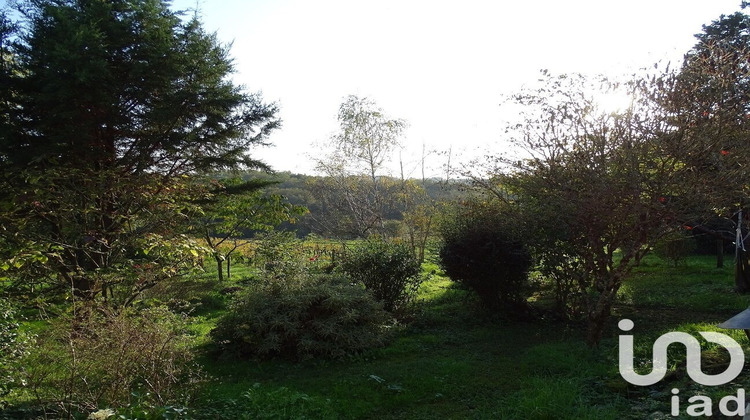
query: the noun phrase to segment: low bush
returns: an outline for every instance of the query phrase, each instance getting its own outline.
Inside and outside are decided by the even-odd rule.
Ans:
[[[364,285],[366,289],[370,291],[377,300],[382,302],[386,310],[390,312],[403,308],[415,295],[423,279],[420,275],[421,269],[421,264],[406,245],[378,240],[369,240],[355,247],[347,253],[341,264],[341,269],[355,281]]]
[[[90,413],[102,407],[117,408],[126,407],[136,402],[163,405],[176,402],[185,403],[193,394],[202,378],[201,371],[194,361],[188,338],[183,332],[183,320],[163,307],[139,311],[128,311],[118,314],[95,312],[55,321],[39,338],[38,343],[24,362],[28,372],[28,385],[41,406],[56,406],[60,414],[73,415]]]
[[[510,314],[517,311],[525,311],[526,307],[524,293],[527,289],[528,271],[532,262],[531,256],[519,238],[512,218],[502,212],[479,204],[459,209],[443,221],[440,228],[443,241],[439,253],[441,267],[450,278],[475,291],[488,309],[495,311],[502,311]]]
[[[325,275],[299,282],[296,286],[284,289],[258,285],[237,296],[228,313],[221,318],[211,335],[221,353],[243,358],[269,358],[278,357],[294,359],[304,359],[316,357],[337,358],[355,354],[384,344],[391,318],[367,291],[340,275]]]

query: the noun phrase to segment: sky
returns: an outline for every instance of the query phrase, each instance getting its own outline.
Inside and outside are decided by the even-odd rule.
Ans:
[[[389,117],[405,119],[409,125],[402,138],[406,176],[418,176],[421,149],[450,151],[454,161],[468,158],[484,151],[501,151],[504,115],[500,105],[504,96],[536,81],[542,68],[557,74],[573,72],[622,76],[659,62],[677,63],[695,42],[694,34],[721,15],[739,11],[740,0],[535,0],[455,1],[429,0],[174,0],[172,9],[198,9],[206,30],[215,31],[221,42],[230,43],[236,69],[234,80],[251,92],[261,92],[265,101],[278,103],[283,126],[267,138],[273,146],[254,150],[253,155],[266,161],[274,170],[314,174],[314,158],[320,157],[321,147],[339,127],[336,118],[339,105],[347,95],[365,96],[375,101]],[[447,156],[434,154],[428,156],[428,175],[439,175]],[[391,169],[396,167],[399,158],[395,155]]]

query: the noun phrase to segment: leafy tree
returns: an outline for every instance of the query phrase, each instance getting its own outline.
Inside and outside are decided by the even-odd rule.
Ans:
[[[370,178],[359,175],[347,175],[340,173],[311,179],[306,187],[315,194],[316,206],[311,211],[311,218],[314,229],[327,236],[350,238],[360,238],[375,234],[383,236],[389,236],[384,222],[390,217],[401,217],[398,211],[402,190],[402,183],[390,177],[382,176],[377,179],[378,186],[376,191]]]
[[[215,181],[215,187],[206,199],[208,203],[203,205],[202,214],[193,218],[194,228],[208,245],[217,264],[218,280],[222,282],[224,277],[223,264],[226,260],[227,277],[231,276],[231,256],[239,248],[250,243],[250,237],[254,231],[268,231],[285,221],[294,221],[295,216],[305,213],[304,207],[293,205],[285,201],[283,197],[278,195],[265,195],[261,189],[268,183],[263,181],[257,182],[243,182],[237,178],[229,178]]]
[[[378,108],[375,102],[369,99],[351,95],[341,104],[338,115],[338,120],[340,124],[340,132],[332,138],[336,149],[333,153],[344,158],[351,170],[366,173],[375,184],[384,163],[391,157],[391,153],[401,144],[399,138],[406,125],[405,121],[398,119],[389,119],[382,109]]]
[[[690,186],[692,193],[684,200],[690,200],[690,210],[682,218],[694,231],[709,234],[721,240],[737,243],[736,289],[742,292],[750,291],[750,262],[741,241],[735,241],[735,232],[717,229],[711,225],[721,224],[715,218],[720,218],[734,224],[741,237],[745,237],[744,216],[748,214],[749,206],[746,162],[750,156],[747,140],[750,130],[750,69],[747,64],[750,59],[750,18],[742,11],[720,18],[705,26],[702,33],[696,35],[698,42],[687,54],[681,68],[664,76],[658,97],[667,112],[675,133],[669,140],[671,152],[681,160],[684,169],[681,176],[685,184]]]
[[[11,87],[17,90],[14,118],[19,121],[20,128],[3,134],[0,149],[6,166],[50,166],[53,160],[86,169],[117,168],[126,173],[157,173],[170,176],[210,169],[233,167],[241,163],[252,166],[260,164],[247,155],[247,146],[262,142],[264,134],[279,124],[273,118],[277,108],[262,104],[258,96],[245,94],[228,79],[234,69],[227,48],[219,44],[214,35],[205,33],[196,17],[185,23],[161,1],[155,0],[105,2],[85,0],[43,1],[24,3],[25,27],[11,45],[20,77],[12,77]]]
[[[196,16],[183,22],[163,1],[28,0],[20,4],[21,17],[11,25],[3,18],[2,104],[7,130],[0,131],[0,183],[7,194],[0,205],[5,256],[16,261],[20,276],[47,279],[52,286],[72,289],[75,295],[90,300],[105,293],[113,279],[132,278],[120,302],[126,302],[157,281],[175,276],[199,248],[178,233],[201,193],[192,188],[187,177],[195,173],[228,168],[264,166],[247,154],[248,146],[263,143],[268,132],[278,126],[276,106],[264,104],[259,95],[246,94],[229,80],[233,69],[228,49],[203,29]]]
[[[131,177],[114,178],[111,172],[96,174],[71,168],[64,173],[59,169],[44,171],[44,177],[26,179],[27,192],[14,197],[15,206],[2,214],[6,244],[3,250],[7,263],[0,266],[19,292],[46,293],[72,293],[75,297],[89,301],[98,296],[104,303],[117,306],[130,304],[144,291],[164,280],[176,276],[193,265],[202,249],[193,239],[180,233],[188,215],[197,212],[193,203],[193,188],[181,178],[169,180],[159,176],[142,176],[137,186]]]
[[[401,213],[401,227],[406,240],[410,246],[420,262],[424,261],[428,241],[434,233],[435,221],[439,205],[437,201],[429,196],[423,186],[411,180],[402,180],[402,188],[400,200],[403,206]]]
[[[384,233],[385,214],[393,199],[391,192],[395,187],[382,173],[384,163],[391,157],[391,153],[399,146],[399,138],[407,124],[402,120],[389,118],[371,99],[349,96],[340,106],[338,117],[340,132],[331,138],[334,149],[328,156],[316,160],[318,170],[328,177],[315,186],[321,193],[321,198],[334,213],[330,216],[319,217],[319,221],[322,225],[329,226],[327,230],[347,233],[352,236],[367,237],[371,232]],[[340,220],[344,222],[340,224],[334,223]]]
[[[587,342],[593,346],[598,343],[619,289],[629,273],[666,229],[667,222],[674,219],[670,205],[665,198],[678,191],[679,185],[675,176],[679,162],[662,149],[668,126],[659,112],[634,89],[639,83],[628,84],[634,105],[621,112],[607,112],[598,108],[594,92],[603,87],[604,93],[619,86],[606,80],[588,80],[584,77],[571,75],[556,77],[546,74],[539,89],[523,92],[514,98],[523,107],[522,122],[513,128],[516,142],[526,153],[525,159],[498,159],[499,167],[483,180],[483,187],[498,199],[515,206],[525,217],[529,227],[527,238],[547,272],[574,269],[570,272],[557,273],[562,277],[573,278],[575,287],[584,298],[583,313],[588,322]],[[573,264],[558,264],[562,257]]]

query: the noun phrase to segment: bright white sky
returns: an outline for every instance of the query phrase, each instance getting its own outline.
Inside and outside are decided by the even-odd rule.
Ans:
[[[233,43],[231,51],[236,63],[236,82],[244,85],[249,92],[262,91],[265,100],[279,103],[284,126],[269,137],[274,146],[254,152],[278,171],[313,173],[310,155],[320,152],[314,143],[325,141],[337,128],[336,113],[343,98],[351,93],[375,100],[390,117],[406,119],[410,126],[403,136],[405,162],[417,162],[422,148],[448,150],[470,156],[476,148],[498,150],[502,147],[503,117],[499,104],[503,96],[537,80],[540,69],[548,69],[554,73],[575,72],[621,76],[659,61],[677,62],[695,42],[694,35],[718,16],[739,10],[740,0],[497,0],[493,1],[467,0],[197,0],[174,0],[173,9],[199,8],[206,30],[217,31],[220,41]],[[435,155],[429,159],[435,174],[446,158]],[[407,175],[419,176],[416,165],[406,165]]]

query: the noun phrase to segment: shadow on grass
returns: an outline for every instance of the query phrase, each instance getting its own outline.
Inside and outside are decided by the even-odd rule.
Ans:
[[[509,322],[488,317],[480,312],[473,297],[444,277],[436,275],[423,285],[414,322],[400,331],[389,345],[345,360],[296,362],[280,361],[221,361],[205,358],[203,362],[209,374],[215,378],[201,406],[221,405],[222,401],[235,400],[254,386],[289,397],[303,395],[313,401],[324,402],[327,418],[357,419],[510,418],[616,418],[624,409],[624,400],[615,395],[615,402],[608,400],[597,385],[611,376],[612,346],[605,351],[593,352],[583,344],[583,331],[576,325],[545,322]],[[281,407],[295,402],[277,402]],[[318,418],[311,412],[307,418]]]

